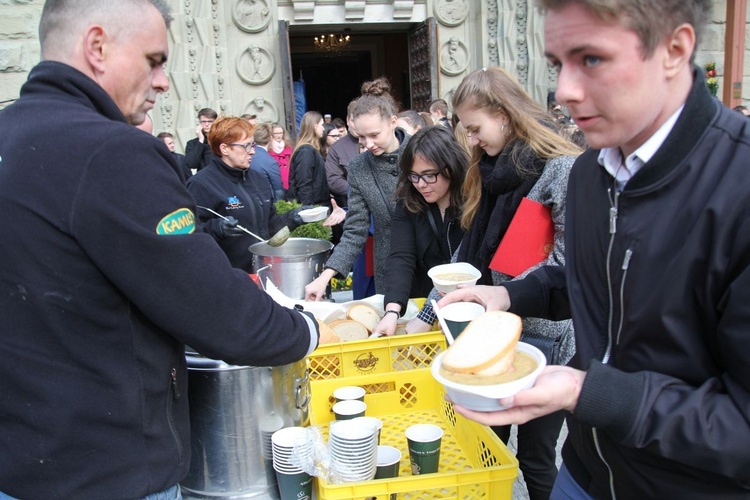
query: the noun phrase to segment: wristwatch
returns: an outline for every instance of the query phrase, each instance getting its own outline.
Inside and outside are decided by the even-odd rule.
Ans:
[[[387,310],[384,312],[384,316],[390,313],[396,314],[397,318],[400,318],[400,312],[399,312],[395,310]]]

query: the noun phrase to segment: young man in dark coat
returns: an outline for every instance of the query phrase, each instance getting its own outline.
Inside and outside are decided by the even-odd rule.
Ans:
[[[484,424],[520,423],[559,410],[567,410],[569,434],[552,498],[681,498],[749,498],[750,490],[750,352],[748,348],[750,316],[750,175],[750,129],[745,118],[722,105],[708,93],[702,70],[692,64],[696,45],[712,13],[710,0],[616,0],[544,0],[547,59],[559,70],[556,100],[566,107],[591,146],[576,162],[569,177],[565,236],[566,268],[543,267],[525,279],[498,287],[474,287],[451,294],[441,301],[478,300],[492,309],[508,309],[521,315],[574,320],[577,352],[568,366],[547,366],[532,388],[500,401],[508,410],[482,414],[457,407],[457,411]]]
[[[201,170],[211,163],[213,159],[213,153],[207,139],[211,126],[215,122],[218,117],[217,112],[210,108],[203,108],[198,113],[198,125],[196,129],[196,137],[187,142],[185,149],[185,155],[188,168],[197,171]]]

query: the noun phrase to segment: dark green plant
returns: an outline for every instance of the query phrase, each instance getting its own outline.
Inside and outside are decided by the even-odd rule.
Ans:
[[[332,232],[330,227],[324,227],[321,220],[316,222],[303,224],[290,233],[292,237],[310,238],[321,239],[330,241],[332,237]],[[279,215],[301,206],[300,202],[294,201],[277,200],[276,205],[276,210]]]

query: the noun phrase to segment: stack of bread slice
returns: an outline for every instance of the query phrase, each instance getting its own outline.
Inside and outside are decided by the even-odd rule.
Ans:
[[[354,304],[347,309],[346,314],[346,318],[339,319],[332,321],[327,325],[339,339],[338,341],[363,340],[368,338],[382,317],[381,313],[369,305],[363,304]],[[321,339],[321,343],[324,343]]]
[[[446,351],[442,359],[442,367],[450,372],[490,376],[499,375],[506,372],[511,368],[515,355],[516,347],[520,337],[522,326],[521,318],[514,314],[501,311],[494,311],[485,313],[471,321],[455,341]]]

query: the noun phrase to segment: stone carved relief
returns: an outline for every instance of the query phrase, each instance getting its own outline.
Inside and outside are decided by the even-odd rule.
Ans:
[[[498,15],[497,0],[487,0],[487,20],[488,42],[487,52],[489,65],[492,66],[499,66],[498,41]]]
[[[256,33],[264,30],[268,26],[271,19],[271,13],[267,0],[238,0],[232,9],[232,17],[236,25],[242,30],[249,33]]]
[[[279,121],[278,113],[275,106],[263,97],[256,97],[243,109],[243,114],[255,114],[259,123],[274,123]]]
[[[469,60],[469,55],[468,50],[464,44],[456,37],[451,37],[442,47],[440,52],[441,70],[444,74],[451,76],[455,76],[460,74],[466,70]]]
[[[434,11],[438,22],[446,26],[457,26],[463,23],[467,18],[469,11],[468,0],[437,0]]]
[[[256,45],[251,45],[240,54],[237,63],[237,72],[239,77],[246,83],[253,85],[261,85],[269,81],[275,73],[275,64],[273,56],[267,50]]]
[[[453,86],[446,92],[442,95],[442,99],[443,99],[447,102],[449,112],[452,113],[453,111],[453,96],[457,87]]]
[[[517,54],[516,73],[520,84],[527,89],[529,63],[529,58],[527,42],[527,0],[518,0],[516,15],[516,22],[517,38],[516,42],[517,48]]]

